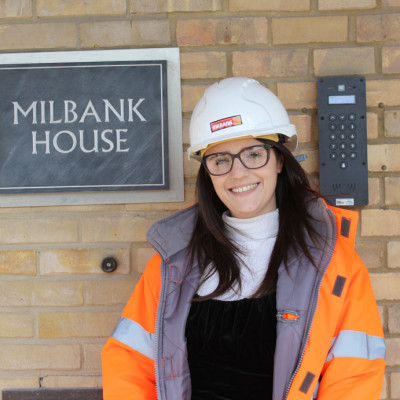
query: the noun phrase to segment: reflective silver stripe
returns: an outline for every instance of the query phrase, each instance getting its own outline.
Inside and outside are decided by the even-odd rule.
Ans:
[[[154,335],[148,332],[140,325],[136,322],[127,318],[121,317],[116,326],[111,336],[121,342],[133,349],[150,358],[154,359],[153,349],[154,339]]]
[[[338,336],[334,338],[326,361],[328,361],[335,357],[347,357],[362,358],[370,360],[381,358],[385,359],[385,343],[384,338],[375,336],[368,335],[364,332],[350,331],[341,331]]]

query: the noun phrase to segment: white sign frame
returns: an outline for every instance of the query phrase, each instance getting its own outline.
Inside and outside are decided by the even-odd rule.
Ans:
[[[0,64],[33,64],[73,62],[137,61],[156,60],[167,60],[168,110],[168,133],[169,189],[163,190],[145,190],[98,192],[76,192],[31,194],[27,193],[19,194],[0,194],[0,207],[52,206],[57,205],[119,204],[124,203],[171,202],[184,201],[183,153],[182,142],[182,118],[180,72],[179,48],[155,48],[149,49],[97,50],[62,52],[12,53],[0,54]]]

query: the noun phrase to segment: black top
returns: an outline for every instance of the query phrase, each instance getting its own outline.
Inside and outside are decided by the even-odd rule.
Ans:
[[[272,399],[272,390],[273,362],[276,338],[276,293],[256,299],[244,299],[233,301],[208,300],[201,302],[192,303],[187,321],[186,330],[188,357],[192,386],[192,400],[233,400]]]

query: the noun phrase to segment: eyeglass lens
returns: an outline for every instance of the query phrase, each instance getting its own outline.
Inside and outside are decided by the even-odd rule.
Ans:
[[[204,158],[205,165],[209,173],[213,175],[222,175],[230,172],[233,166],[234,159],[238,158],[245,167],[249,169],[255,169],[263,167],[268,163],[269,157],[269,146],[254,146],[243,149],[237,154],[226,153],[228,152],[211,154],[205,157]]]

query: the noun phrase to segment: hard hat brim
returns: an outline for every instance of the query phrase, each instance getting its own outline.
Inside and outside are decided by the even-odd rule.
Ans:
[[[194,146],[190,146],[187,150],[188,157],[189,159],[193,158],[199,160],[201,160],[200,152],[208,147],[210,144],[233,140],[241,139],[247,137],[252,137],[257,138],[261,136],[271,135],[276,134],[283,135],[286,139],[283,144],[293,153],[297,147],[297,133],[296,128],[292,123],[283,127],[277,127],[276,131],[272,132],[265,132],[265,130],[260,130],[258,133],[253,130],[251,132],[241,131],[235,135],[232,132],[232,128],[228,129],[230,131],[216,136],[214,141],[207,140]]]

